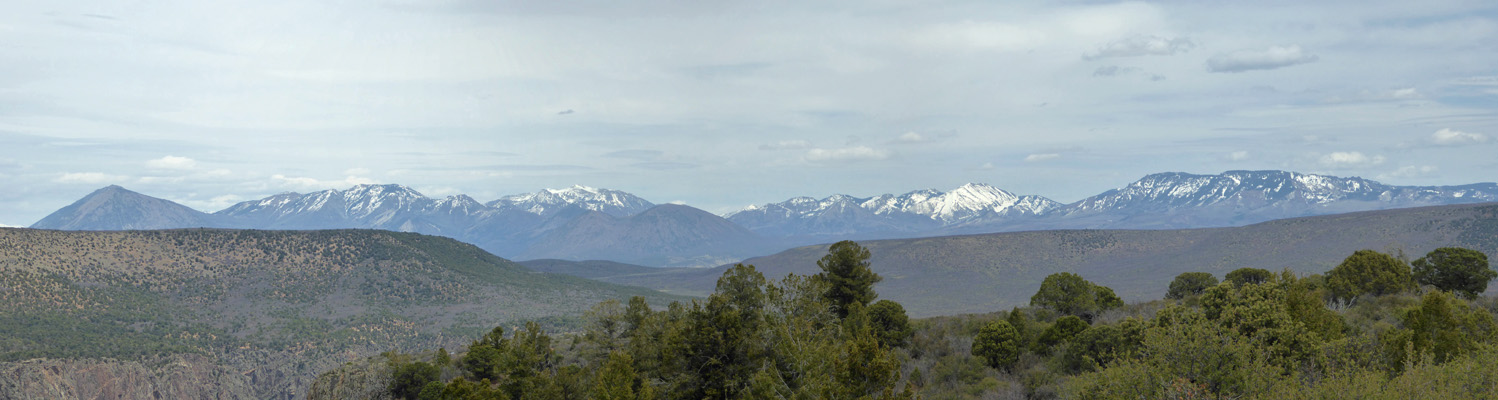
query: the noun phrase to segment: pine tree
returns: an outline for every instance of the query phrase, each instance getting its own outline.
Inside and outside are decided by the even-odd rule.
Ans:
[[[870,252],[853,241],[844,240],[836,243],[829,247],[828,254],[817,263],[823,272],[816,275],[816,278],[826,282],[828,286],[825,296],[832,305],[834,312],[841,317],[846,317],[853,306],[865,307],[877,297],[872,286],[883,279],[869,268]]]

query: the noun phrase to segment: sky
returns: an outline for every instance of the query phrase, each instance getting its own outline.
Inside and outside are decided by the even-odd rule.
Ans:
[[[6,1],[0,20],[0,225],[25,226],[103,186],[114,184],[208,212],[278,193],[341,189],[364,183],[401,183],[434,198],[465,193],[483,202],[511,194],[579,185],[625,190],[657,203],[680,202],[718,213],[799,196],[873,195],[981,183],[1070,203],[1153,173],[1273,169],[1369,178],[1392,184],[1458,184],[1498,181],[1498,5],[1488,1],[1191,1],[1143,2],[1053,1],[587,1],[432,0],[410,1]]]

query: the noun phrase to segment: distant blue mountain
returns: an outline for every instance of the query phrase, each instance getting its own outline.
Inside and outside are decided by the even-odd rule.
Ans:
[[[415,232],[457,238],[509,259],[601,259],[655,266],[708,266],[762,254],[785,247],[847,239],[875,239],[1069,228],[1106,229],[1163,229],[1237,226],[1277,219],[1383,209],[1498,201],[1498,183],[1451,186],[1392,186],[1370,180],[1280,171],[1229,171],[1215,176],[1173,172],[1152,174],[1130,184],[1066,205],[1039,196],[1014,194],[989,185],[971,183],[949,191],[924,190],[867,197],[836,195],[823,198],[799,197],[776,203],[758,205],[721,217],[688,206],[657,205],[626,192],[577,186],[509,196],[483,204],[463,194],[435,200],[402,185],[359,185],[346,190],[327,190],[306,194],[286,193],[241,203],[211,214],[113,186],[103,188],[35,223],[33,229],[108,230],[208,227],[259,229],[324,229],[357,228]]]

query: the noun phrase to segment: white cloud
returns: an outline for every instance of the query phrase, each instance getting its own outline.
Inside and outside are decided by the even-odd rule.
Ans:
[[[1265,49],[1244,49],[1225,54],[1221,54],[1211,57],[1207,62],[1209,72],[1230,73],[1236,73],[1254,70],[1269,70],[1317,61],[1320,57],[1305,52],[1297,45],[1289,46],[1272,46]]]
[[[81,173],[65,173],[53,180],[53,182],[62,183],[107,184],[112,184],[121,182],[129,179],[129,177],[120,175],[114,175],[97,172],[83,172]]]
[[[825,149],[817,148],[809,150],[805,156],[805,160],[813,162],[819,162],[830,161],[834,162],[851,161],[864,161],[881,160],[889,158],[891,155],[890,151],[871,148],[866,146],[856,146],[834,149]]]
[[[186,179],[182,177],[170,177],[150,176],[145,177],[141,177],[136,180],[138,183],[145,184],[173,184],[182,182]]]
[[[20,226],[11,225],[2,223],[0,223],[0,228],[20,228]]]
[[[1099,47],[1096,51],[1084,55],[1084,59],[1090,60],[1113,57],[1132,57],[1154,55],[1173,55],[1191,50],[1196,45],[1190,39],[1183,37],[1172,38],[1153,35],[1147,36],[1141,35],[1115,41]]]
[[[759,146],[759,150],[780,150],[803,149],[810,148],[811,146],[810,142],[803,140],[792,140],[788,141],[781,141],[776,143],[764,144]]]
[[[1339,168],[1362,167],[1382,164],[1385,160],[1384,156],[1378,155],[1369,156],[1359,152],[1354,151],[1352,152],[1334,152],[1323,155],[1320,159],[1320,163],[1324,166],[1334,168]]]
[[[1115,65],[1109,65],[1107,66],[1101,66],[1094,70],[1093,76],[1103,76],[1110,77],[1126,75],[1143,71],[1139,68],[1131,67],[1123,67]]]
[[[1235,151],[1227,154],[1227,159],[1231,161],[1240,161],[1247,160],[1250,156],[1249,152],[1245,151]]]
[[[899,136],[897,140],[900,142],[909,143],[917,143],[926,142],[932,140],[928,137],[915,132],[911,131],[912,132],[907,132]]]
[[[1444,128],[1433,133],[1430,138],[1431,142],[1437,145],[1444,146],[1455,146],[1485,143],[1488,139],[1486,135],[1475,133],[1464,132],[1448,128]]]
[[[1394,171],[1379,175],[1378,179],[1401,178],[1409,178],[1425,176],[1437,171],[1438,167],[1427,165],[1423,165],[1421,166],[1403,166]]]
[[[280,174],[275,174],[270,177],[279,182],[281,186],[301,190],[343,189],[352,186],[364,184],[374,184],[378,182],[371,179],[357,176],[348,176],[341,180],[321,180],[309,177],[290,177]]]
[[[462,194],[466,194],[465,192],[457,188],[449,186],[441,186],[429,187],[425,186],[416,188],[416,190],[431,197],[447,197]]]
[[[1061,155],[1058,153],[1040,153],[1036,154],[1031,154],[1025,157],[1023,161],[1030,162],[1034,162],[1050,160],[1059,158]]]
[[[174,156],[169,155],[158,159],[148,160],[146,164],[149,168],[158,169],[183,170],[190,170],[196,168],[197,162],[190,158],[186,157]]]
[[[1047,36],[1043,31],[1019,25],[995,22],[984,22],[964,21],[956,23],[948,23],[931,26],[912,35],[911,40],[920,47],[1010,51],[1027,50],[1040,45],[1046,40]]]

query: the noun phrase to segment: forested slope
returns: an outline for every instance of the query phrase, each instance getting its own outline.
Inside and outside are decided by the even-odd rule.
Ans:
[[[76,232],[0,228],[0,361],[11,362],[35,358],[59,359],[61,363],[97,363],[105,357],[152,368],[185,353],[208,357],[196,367],[228,375],[231,389],[244,385],[252,391],[227,397],[298,398],[317,371],[391,349],[422,348],[465,343],[497,324],[536,319],[554,326],[572,326],[585,308],[601,300],[643,296],[662,300],[675,299],[647,289],[620,286],[568,276],[537,273],[471,246],[448,238],[370,230],[301,231],[176,230],[164,231]],[[0,397],[14,397],[37,387],[25,374],[0,375]],[[24,364],[5,364],[10,371],[25,370]]]

